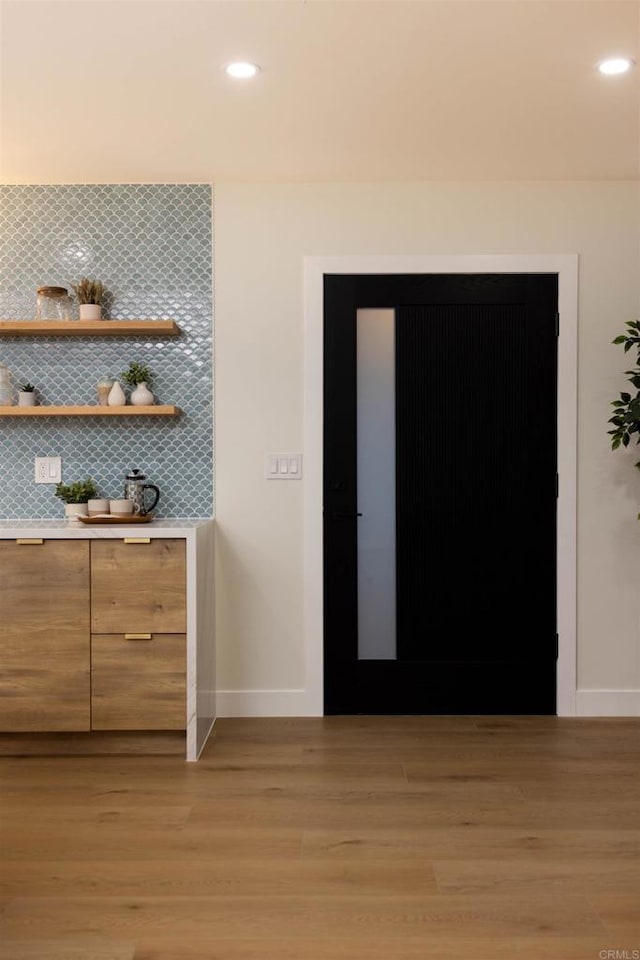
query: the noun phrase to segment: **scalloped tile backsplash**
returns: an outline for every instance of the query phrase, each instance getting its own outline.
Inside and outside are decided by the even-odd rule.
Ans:
[[[115,319],[174,318],[182,329],[180,337],[155,340],[142,336],[128,338],[0,338],[0,360],[11,370],[14,387],[27,380],[37,386],[42,404],[85,404],[95,402],[97,381],[104,375],[117,376],[132,359],[148,365],[155,374],[153,388],[158,402],[176,404],[184,411],[180,418],[134,418],[101,420],[97,418],[0,419],[0,518],[61,518],[64,505],[53,496],[53,486],[34,484],[34,457],[61,456],[64,482],[92,476],[106,497],[122,496],[123,477],[132,467],[140,467],[162,492],[157,514],[167,517],[207,517],[213,514],[212,265],[212,201],[210,185],[136,185],[0,186],[0,319],[34,319],[38,285],[69,285],[84,275],[102,280],[110,293],[108,315]]]

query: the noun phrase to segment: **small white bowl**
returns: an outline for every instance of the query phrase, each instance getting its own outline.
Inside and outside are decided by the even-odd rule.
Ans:
[[[110,503],[108,499],[92,499],[87,502],[88,514],[90,517],[92,516],[109,514],[110,510]]]
[[[133,515],[134,509],[133,501],[128,499],[116,499],[110,501],[110,511],[112,515]]]

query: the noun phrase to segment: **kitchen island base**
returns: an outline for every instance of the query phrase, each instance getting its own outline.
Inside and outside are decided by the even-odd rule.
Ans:
[[[0,621],[4,626],[0,640],[0,730],[2,752],[90,752],[93,743],[97,752],[172,752],[179,741],[188,761],[197,760],[215,720],[214,563],[214,522],[210,520],[157,520],[145,527],[143,537],[135,526],[89,527],[58,521],[0,521],[0,577],[7,588],[0,593]]]

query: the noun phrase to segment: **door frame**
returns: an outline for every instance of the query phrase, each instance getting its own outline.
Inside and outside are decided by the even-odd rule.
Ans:
[[[323,487],[323,278],[325,274],[461,274],[556,273],[558,277],[558,309],[560,317],[558,348],[558,442],[557,457],[559,480],[557,527],[557,626],[559,638],[556,678],[557,686],[557,712],[560,717],[576,715],[577,539],[577,346],[578,312],[578,255],[437,255],[304,257],[304,482],[303,525],[305,686],[305,715],[322,716],[324,699],[323,653],[324,643],[323,603],[323,542],[322,519]]]

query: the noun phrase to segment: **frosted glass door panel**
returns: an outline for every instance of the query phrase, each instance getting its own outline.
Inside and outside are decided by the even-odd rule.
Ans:
[[[359,309],[357,313],[357,478],[358,512],[362,514],[358,521],[358,659],[383,660],[396,658],[396,508],[395,474],[396,466],[395,443],[395,311],[391,309]]]

